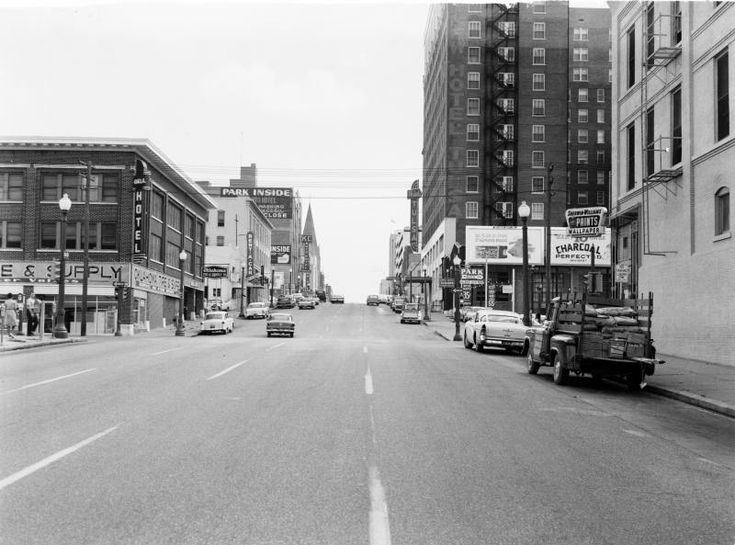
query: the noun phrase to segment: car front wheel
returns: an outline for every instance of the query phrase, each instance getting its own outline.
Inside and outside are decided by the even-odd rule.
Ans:
[[[535,375],[538,371],[540,367],[540,363],[534,361],[532,355],[530,348],[527,354],[527,370],[528,374]]]
[[[553,362],[553,380],[555,384],[559,385],[563,385],[567,383],[569,375],[569,370],[564,366],[558,353],[555,352]]]

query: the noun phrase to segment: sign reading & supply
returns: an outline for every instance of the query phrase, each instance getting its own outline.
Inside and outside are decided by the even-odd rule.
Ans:
[[[566,210],[566,218],[568,229],[569,236],[580,237],[599,236],[603,234],[605,229],[604,225],[607,212],[606,207],[591,207],[587,208],[575,208]]]

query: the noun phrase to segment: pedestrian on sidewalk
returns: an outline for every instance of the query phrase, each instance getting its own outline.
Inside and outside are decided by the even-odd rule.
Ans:
[[[12,293],[8,293],[6,302],[5,303],[5,311],[4,324],[8,332],[9,338],[15,338],[14,332],[17,325],[17,311],[18,307],[15,299]]]
[[[40,303],[33,292],[31,292],[26,301],[26,307],[27,329],[28,335],[34,335],[39,323],[40,307]]]

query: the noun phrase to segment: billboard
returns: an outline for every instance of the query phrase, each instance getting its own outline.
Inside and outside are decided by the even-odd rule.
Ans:
[[[287,265],[291,263],[291,245],[271,245],[271,264]]]
[[[566,228],[560,227],[556,228],[551,227],[551,266],[591,266],[591,251],[595,251],[595,266],[611,266],[611,237],[610,230],[606,230],[602,236],[582,236],[569,234]]]
[[[466,226],[466,251],[465,262],[475,264],[486,263],[496,265],[523,265],[523,236],[521,227],[488,226]],[[540,227],[528,227],[528,249],[529,255],[528,264],[533,265],[539,265],[544,263],[544,242],[543,237],[544,229]]]
[[[293,199],[293,188],[277,187],[260,187],[246,188],[220,187],[220,196],[232,198],[243,197],[248,197],[252,199],[267,219],[292,219]]]

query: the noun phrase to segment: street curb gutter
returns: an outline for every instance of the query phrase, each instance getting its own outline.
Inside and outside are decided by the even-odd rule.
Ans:
[[[724,415],[735,419],[735,408],[727,404],[695,394],[672,389],[649,385],[646,386],[645,391],[650,391],[651,393],[670,398]]]
[[[15,346],[7,346],[0,348],[0,353],[7,352],[12,352],[20,350],[24,350],[57,345],[62,344],[84,343],[88,342],[88,338],[68,338],[70,339],[58,340],[53,340],[27,344],[23,344]]]

